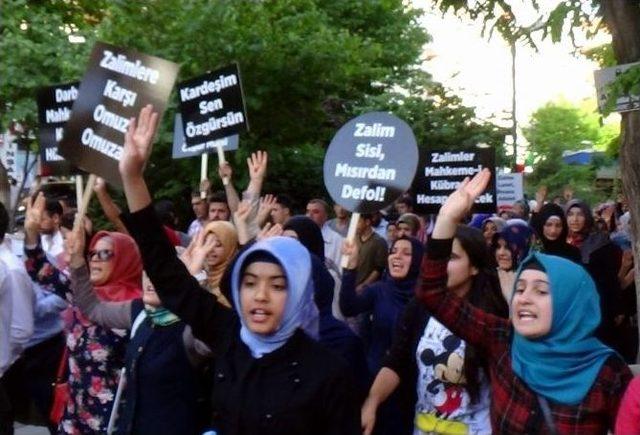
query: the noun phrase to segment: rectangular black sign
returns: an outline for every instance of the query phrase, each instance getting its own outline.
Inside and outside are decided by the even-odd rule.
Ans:
[[[237,64],[233,64],[178,84],[178,94],[185,138],[188,147],[197,147],[202,146],[211,152],[215,152],[216,147],[208,143],[249,129],[244,102],[239,69]]]
[[[489,168],[492,172],[492,178],[486,191],[476,201],[472,209],[473,212],[492,213],[496,211],[495,170],[495,151],[490,148],[470,148],[461,150],[421,150],[420,161],[412,189],[415,195],[414,210],[419,213],[429,214],[436,213],[447,198],[467,176],[471,178],[484,168]]]
[[[195,146],[188,146],[185,140],[184,130],[181,116],[179,113],[175,115],[174,126],[174,133],[172,153],[172,158],[176,159],[181,158],[185,158],[197,156],[207,153],[213,153],[217,152],[217,147],[220,146],[226,151],[237,150],[239,146],[239,137],[237,134],[226,137],[205,142]]]
[[[46,176],[53,175],[69,175],[72,171],[72,165],[58,154],[58,145],[63,136],[64,127],[71,115],[71,110],[74,102],[77,98],[79,90],[79,82],[70,83],[57,85],[40,89],[37,94],[37,104],[38,108],[41,174]]]
[[[59,146],[60,154],[77,166],[86,171],[102,177],[112,184],[121,187],[121,181],[117,166],[123,150],[124,138],[131,117],[137,117],[142,107],[150,103],[161,116],[164,111],[178,72],[178,65],[160,58],[99,42],[93,47],[88,68],[81,82],[78,98],[74,103],[71,116],[65,128],[64,136]]]

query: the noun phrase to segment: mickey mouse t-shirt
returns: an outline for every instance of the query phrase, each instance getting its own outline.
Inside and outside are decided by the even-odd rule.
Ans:
[[[491,428],[489,415],[490,397],[490,387],[484,373],[480,373],[480,394],[477,402],[472,404],[468,393],[465,388],[466,382],[464,374],[464,359],[466,343],[454,335],[433,317],[431,317],[417,346],[416,357],[419,373],[417,385],[417,399],[414,435],[420,435],[428,433],[461,434],[491,434]]]

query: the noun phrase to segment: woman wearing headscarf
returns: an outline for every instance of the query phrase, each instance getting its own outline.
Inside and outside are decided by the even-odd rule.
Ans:
[[[236,229],[230,222],[224,221],[215,221],[207,224],[203,230],[205,239],[213,238],[214,247],[206,257],[205,265],[207,274],[206,288],[219,298],[220,302],[230,307],[230,303],[220,291],[220,284],[222,277],[238,250],[238,237]]]
[[[89,278],[89,272],[84,256],[84,238],[82,232],[75,231],[69,238],[70,263],[75,301],[83,314],[96,324],[106,328],[118,328],[132,330],[127,347],[123,375],[126,381],[120,383],[124,385],[123,400],[114,408],[116,434],[145,434],[149,433],[182,434],[197,434],[202,432],[203,427],[198,427],[197,380],[196,368],[211,354],[204,344],[193,338],[190,328],[175,315],[161,305],[159,299],[147,277],[143,276],[143,298],[119,302],[103,302],[94,294]],[[207,247],[214,249],[212,240]]]
[[[589,206],[581,200],[575,199],[568,202],[566,208],[566,215],[569,232],[567,242],[579,249],[583,266],[587,269],[594,281],[600,298],[601,314],[601,323],[597,333],[599,338],[608,345],[615,344],[615,327],[618,320],[623,318],[623,311],[620,300],[621,296],[620,285],[617,274],[620,268],[622,256],[621,250],[612,242],[607,234],[599,231],[595,228],[593,215]]]
[[[501,232],[506,224],[506,220],[496,216],[486,218],[483,222],[482,221],[481,230],[485,239],[487,246],[491,246],[495,234]]]
[[[529,251],[533,232],[527,223],[520,219],[510,219],[499,233],[495,234],[490,248],[491,256],[495,263],[500,284],[505,301],[509,300],[515,277],[515,272],[520,263],[527,255]]]
[[[441,207],[434,231],[422,269],[422,283],[417,292],[417,297],[444,325],[461,338],[483,350],[488,359],[492,389],[491,420],[493,433],[603,433],[612,430],[622,394],[631,377],[629,369],[615,352],[596,338],[595,332],[599,324],[598,296],[593,281],[583,268],[568,260],[535,252],[524,260],[518,271],[510,307],[512,320],[503,319],[476,308],[446,289],[448,260],[456,227],[488,184],[491,174],[485,169],[470,180],[466,179]]]
[[[59,426],[59,432],[69,434],[102,433],[106,432],[121,369],[124,363],[125,349],[128,335],[126,330],[104,328],[88,320],[76,306],[74,310],[71,328],[67,337],[69,372],[68,384],[70,396],[62,419]],[[141,298],[142,262],[138,248],[132,238],[124,234],[115,232],[99,231],[91,240],[88,253],[88,264],[89,280],[98,299],[104,302],[121,302]],[[72,276],[71,283],[72,287],[76,284]],[[160,234],[165,237],[160,226]]]
[[[566,258],[579,264],[581,263],[581,258],[579,249],[567,243],[568,229],[567,221],[562,207],[554,203],[546,203],[537,213],[532,216],[531,225],[535,231],[537,236],[541,242],[542,246],[541,252]]]

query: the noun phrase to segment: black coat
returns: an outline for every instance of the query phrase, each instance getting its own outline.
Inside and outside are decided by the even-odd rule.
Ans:
[[[252,358],[248,348],[241,340],[239,334],[239,322],[235,311],[218,303],[216,297],[201,287],[178,258],[164,233],[151,205],[137,212],[122,215],[122,219],[139,246],[146,271],[161,299],[163,305],[191,326],[194,336],[209,346],[215,356],[212,424],[220,434],[360,434],[359,408],[354,397],[354,385],[344,361],[298,330],[283,347],[259,359]]]

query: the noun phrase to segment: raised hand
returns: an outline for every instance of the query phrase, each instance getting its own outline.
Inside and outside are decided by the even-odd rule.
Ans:
[[[119,169],[120,173],[123,178],[142,177],[144,169],[152,150],[152,143],[157,127],[159,113],[155,112],[152,105],[146,105],[140,112],[138,119],[131,118],[128,129],[125,135],[125,140],[123,153],[119,163]]]
[[[26,210],[24,226],[25,231],[26,243],[31,245],[37,243],[39,230],[46,204],[46,199],[43,193],[41,191],[35,199],[27,198],[26,205]]]
[[[345,239],[342,246],[341,251],[343,257],[347,256],[348,260],[346,268],[349,269],[356,269],[358,264],[359,254],[358,244],[354,241]]]
[[[107,192],[107,185],[105,181],[102,177],[97,177],[93,187],[95,194],[99,194]]]
[[[546,186],[542,185],[537,190],[535,195],[536,205],[536,211],[539,211],[542,207],[543,206],[547,196],[548,192],[548,190]]]
[[[216,244],[216,237],[210,233],[205,234],[204,229],[198,232],[191,252],[191,258],[190,265],[187,266],[192,273],[197,273],[203,269],[205,260],[207,256],[214,248]]]
[[[474,176],[471,180],[467,177],[452,194],[451,193],[445,202],[441,207],[432,233],[433,239],[448,239],[453,238],[457,226],[468,212],[471,208],[475,200],[486,188],[491,177],[491,172],[485,168]]]
[[[282,224],[278,224],[272,225],[271,223],[267,223],[260,231],[257,236],[256,240],[260,241],[268,238],[277,236],[281,236],[283,232]]]
[[[228,162],[225,161],[225,162],[221,164],[218,168],[218,173],[221,179],[225,179],[230,180],[232,176],[233,172],[233,170],[231,166]]]
[[[258,225],[262,225],[268,218],[270,214],[276,203],[277,199],[274,195],[270,194],[266,194],[265,196],[261,197],[256,218]]]
[[[251,154],[251,156],[247,159],[247,163],[250,177],[252,180],[256,179],[263,180],[266,174],[268,159],[268,155],[266,151],[258,151]]]
[[[70,258],[70,266],[73,268],[78,268],[85,265],[84,251],[85,249],[85,233],[84,226],[80,225],[67,233],[65,247]]]

